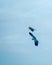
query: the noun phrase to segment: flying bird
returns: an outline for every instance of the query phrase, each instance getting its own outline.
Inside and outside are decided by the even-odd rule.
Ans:
[[[29,31],[29,35],[33,38],[31,39],[35,41],[34,42],[35,46],[38,46],[38,41],[36,37],[30,32]]]

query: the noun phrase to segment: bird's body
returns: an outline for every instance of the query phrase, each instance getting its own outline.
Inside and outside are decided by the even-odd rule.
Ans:
[[[34,41],[35,46],[38,46],[38,41],[34,35],[30,32],[29,33],[29,34],[32,38]]]

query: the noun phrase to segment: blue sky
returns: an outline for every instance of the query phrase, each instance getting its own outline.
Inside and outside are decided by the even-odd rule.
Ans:
[[[16,0],[4,0],[6,1],[2,0],[2,1],[0,0],[0,65],[52,65],[52,0],[18,0],[20,1]],[[29,36],[28,32],[29,33],[28,27],[30,26],[38,30],[32,33],[37,37],[37,38],[39,41],[39,46],[37,47],[34,46],[34,41],[30,40],[33,39]]]

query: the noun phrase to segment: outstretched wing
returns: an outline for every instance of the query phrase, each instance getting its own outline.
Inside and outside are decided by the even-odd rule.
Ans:
[[[34,41],[35,46],[38,46],[38,41],[34,35],[30,32],[29,33],[30,35]]]
[[[31,27],[28,28],[33,32],[35,30]]]
[[[30,31],[29,33],[33,40],[36,40],[36,38]]]

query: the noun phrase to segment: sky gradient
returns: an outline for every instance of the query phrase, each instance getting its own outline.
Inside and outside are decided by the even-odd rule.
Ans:
[[[2,0],[2,1],[0,0],[0,65],[52,65],[52,0],[18,0],[20,1],[16,0]],[[37,38],[39,41],[39,45],[38,47],[34,46],[34,41],[30,40],[32,39],[30,35],[29,36],[29,31],[28,27],[30,26],[32,27],[37,30],[34,32],[33,33]]]

